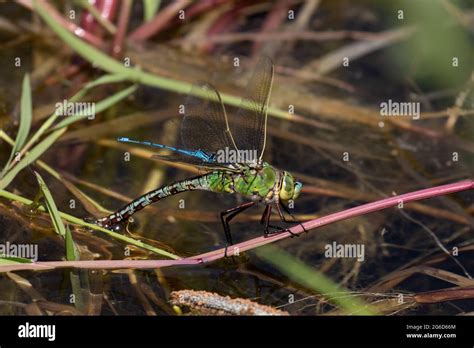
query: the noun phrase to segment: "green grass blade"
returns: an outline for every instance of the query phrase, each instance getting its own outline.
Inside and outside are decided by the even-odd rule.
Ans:
[[[105,110],[111,106],[117,103],[128,96],[132,94],[137,90],[137,86],[131,86],[101,101],[96,104],[95,109],[95,113],[99,113]],[[79,115],[77,116],[69,116],[64,119],[51,129],[54,130],[60,129],[70,125],[71,124],[90,117],[87,115]]]
[[[32,102],[31,93],[30,80],[28,74],[26,74],[23,80],[21,100],[21,117],[19,129],[17,137],[15,142],[14,151],[15,152],[21,149],[25,143],[29,133],[31,127],[32,119]]]
[[[24,77],[22,85],[21,106],[21,110],[20,123],[18,133],[13,147],[11,153],[10,157],[1,174],[0,177],[3,177],[9,167],[12,160],[16,155],[17,152],[22,148],[25,143],[27,138],[30,131],[32,120],[32,106],[31,91],[29,75],[27,73]]]
[[[66,230],[61,218],[58,210],[55,203],[50,191],[42,178],[39,173],[35,172],[36,177],[38,181],[41,191],[45,199],[46,206],[51,217],[53,222],[54,230],[62,237],[66,238]]]
[[[31,138],[25,146],[25,148],[29,149],[51,126],[59,116],[55,111],[46,121],[45,121]],[[74,102],[79,100],[84,97],[87,93],[87,89],[83,88],[68,100],[70,101],[68,102]]]
[[[104,75],[91,82],[87,84],[84,88],[89,89],[91,89],[97,86],[105,84],[117,83],[127,81],[130,79],[129,74],[118,73],[116,74],[110,74]]]
[[[68,181],[63,178],[58,172],[41,160],[37,160],[36,164],[42,169],[53,177],[57,180],[63,183],[70,191],[72,193],[77,196],[80,196],[89,203],[92,204],[97,211],[109,212],[97,202],[87,195],[82,191],[75,186],[69,185]],[[13,146],[14,142],[4,131],[0,129],[0,139],[3,140],[10,145]]]
[[[375,315],[376,313],[370,307],[370,305],[351,295],[351,293],[343,289],[323,274],[313,269],[286,252],[274,246],[266,246],[255,250],[256,254],[270,263],[291,279],[301,285],[321,294],[331,302],[347,312],[347,314],[364,315]]]
[[[81,283],[80,271],[76,270],[69,271],[69,275],[73,294],[74,296],[74,303],[75,307],[81,311],[85,309],[85,303]],[[69,225],[66,225],[65,246],[66,244],[66,259],[69,261],[75,261],[80,259],[80,255],[79,250],[76,244],[73,239],[72,234],[70,230]],[[85,277],[87,277],[87,272],[84,272]]]
[[[105,19],[100,12],[97,7],[92,4],[87,1],[89,0],[76,0],[75,2],[84,9],[90,12],[97,22],[99,22],[109,33],[113,35],[115,34],[117,29],[116,28],[109,20]]]
[[[76,102],[82,99],[87,93],[91,88],[104,84],[121,82],[129,79],[129,77],[125,78],[124,74],[117,74],[113,75],[106,75],[99,78],[91,82],[80,90],[73,96],[67,101],[72,102]],[[44,133],[48,131],[54,123],[59,116],[54,112],[40,127],[36,132],[31,138],[25,147],[29,149]],[[99,110],[104,111],[100,108],[103,104],[98,103]]]
[[[3,189],[8,186],[18,173],[41,156],[66,130],[65,128],[56,131],[52,133],[36,146],[19,161],[17,165],[10,170],[0,181],[0,189]]]
[[[51,216],[55,231],[65,239],[66,253],[66,259],[69,261],[74,261],[79,260],[80,256],[78,248],[73,239],[69,226],[65,228],[60,215],[53,198],[43,179],[42,178],[39,173],[35,172],[38,181],[42,192],[45,199],[47,208]],[[70,272],[70,278],[72,289],[74,296],[74,303],[77,308],[81,310],[84,308],[84,298],[83,300],[79,275],[74,272]]]
[[[86,306],[85,303],[81,284],[80,273],[75,270],[69,272],[70,279],[71,283],[72,291],[74,295],[74,303],[75,307],[79,310],[84,310]]]
[[[161,0],[143,0],[144,14],[144,19],[145,21],[149,21],[154,17],[158,10],[161,4]]]
[[[0,265],[4,265],[22,263],[30,263],[34,262],[30,259],[22,258],[21,257],[7,256],[0,255]]]
[[[70,230],[69,225],[67,225],[66,230],[65,238],[66,250],[66,259],[69,261],[75,261],[80,259],[80,256],[78,248],[74,241]]]

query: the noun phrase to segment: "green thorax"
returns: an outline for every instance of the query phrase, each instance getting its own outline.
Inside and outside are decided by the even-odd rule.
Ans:
[[[256,201],[263,201],[269,203],[273,202],[278,199],[280,176],[280,172],[269,164],[265,162],[259,167],[247,166],[243,166],[239,172],[225,171],[215,171],[208,174],[208,181],[211,191],[215,192],[232,194],[237,193]]]

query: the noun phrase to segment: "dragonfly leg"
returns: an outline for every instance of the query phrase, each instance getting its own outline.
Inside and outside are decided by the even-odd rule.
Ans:
[[[261,224],[265,226],[264,229],[264,236],[266,236],[270,234],[269,231],[269,226],[271,211],[271,205],[266,205],[263,213],[261,219]]]
[[[277,204],[277,208],[280,218],[283,222],[288,223],[294,222],[299,224],[302,228],[304,232],[308,233],[308,232],[302,223],[302,222],[295,218],[294,216],[284,204],[278,203]],[[281,212],[281,207],[292,219],[292,221],[287,220],[282,211]]]
[[[287,229],[283,228],[279,226],[275,226],[270,224],[270,219],[271,215],[272,207],[269,203],[268,205],[266,205],[265,209],[262,215],[261,222],[265,227],[264,228],[264,236],[267,237],[272,234],[277,233],[284,232],[288,232],[292,233]],[[271,228],[276,230],[277,231],[272,231],[268,230]]]
[[[236,216],[255,204],[255,202],[251,201],[253,202],[248,202],[227,210],[223,212],[221,212],[221,221],[223,225],[227,244],[225,250],[225,255],[227,258],[227,248],[231,245],[233,245],[232,238],[230,231],[229,222]]]
[[[270,217],[271,210],[270,205],[266,205],[265,208],[265,209],[262,215],[260,223],[263,225],[268,225]]]

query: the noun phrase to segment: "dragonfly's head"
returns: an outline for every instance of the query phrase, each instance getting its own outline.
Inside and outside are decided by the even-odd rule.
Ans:
[[[279,195],[280,200],[284,202],[297,199],[301,192],[303,184],[300,182],[295,180],[293,176],[284,170],[283,174],[282,183],[280,190]]]

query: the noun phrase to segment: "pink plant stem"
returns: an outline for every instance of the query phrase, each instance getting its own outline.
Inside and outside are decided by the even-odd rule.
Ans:
[[[225,257],[225,248],[194,256],[177,260],[108,260],[86,261],[55,261],[39,262],[28,264],[26,263],[0,266],[0,271],[39,270],[48,270],[58,268],[68,268],[73,267],[91,269],[118,269],[122,268],[149,269],[182,265],[195,265],[209,262]],[[401,203],[405,204],[414,201],[436,197],[458,192],[474,189],[474,180],[470,179],[463,181],[421,190],[387,198],[374,202],[366,204],[305,222],[303,224],[306,230],[315,229],[319,227],[343,220],[396,206]],[[287,232],[280,233],[267,237],[258,237],[229,247],[228,251],[228,255],[234,255],[238,249],[239,253],[286,238],[305,232],[300,224],[290,228],[291,233]]]
[[[96,36],[64,18],[51,4],[44,0],[36,0],[37,4],[43,8],[62,26],[70,31],[77,36],[95,46],[101,48],[103,43],[101,39]],[[34,6],[31,0],[18,0],[18,3],[27,8],[33,11]]]
[[[168,11],[172,15],[177,12],[175,9],[184,9],[183,3],[181,6],[171,4],[157,15],[155,17],[152,21],[144,24],[135,30],[130,37],[138,42],[145,41],[149,38],[170,27],[178,23],[183,22],[176,16],[171,16],[167,19],[165,18]],[[191,2],[189,8],[186,9],[185,17],[187,21],[203,13],[214,9],[224,3],[230,0],[199,0],[201,1]],[[150,23],[155,22],[154,25]],[[135,32],[140,32],[136,34]],[[132,36],[137,35],[139,36]]]
[[[195,3],[190,6],[186,13],[187,18],[191,18],[209,10],[215,9],[217,7],[226,2],[229,2],[229,0],[202,0],[200,1]]]
[[[85,30],[92,33],[95,32],[95,31],[97,24],[93,15],[88,11],[84,11],[80,23],[81,27]],[[100,8],[100,5],[102,0],[88,0],[89,4],[98,8]]]
[[[113,41],[112,50],[112,54],[115,58],[120,57],[122,52],[127,29],[129,22],[132,5],[132,0],[123,0],[122,3],[121,10],[119,15],[117,31]]]
[[[50,270],[62,268],[100,269],[124,269],[128,268],[145,269],[151,269],[171,266],[188,265],[196,265],[202,263],[202,261],[185,259],[180,259],[178,260],[98,260],[76,261],[41,261],[33,263],[25,263],[0,266],[0,271],[7,272],[29,270]]]
[[[415,201],[449,194],[474,188],[474,180],[470,179],[465,181],[435,187],[412,192],[384,199],[335,213],[319,218],[311,220],[302,224],[306,230],[316,229],[316,228],[354,217],[385,209],[399,205],[400,203],[404,204]],[[228,253],[232,255],[232,250],[242,252],[289,237],[303,233],[305,229],[300,225],[296,225],[290,229],[291,233],[287,232],[280,233],[266,237],[259,237],[235,245],[229,248]],[[189,258],[190,259],[200,259],[204,262],[209,262],[224,257],[225,248],[217,250]]]
[[[112,23],[115,17],[117,12],[118,2],[117,0],[88,0],[89,4],[97,8],[100,13],[101,17],[108,21],[108,22]],[[88,32],[98,37],[102,38],[104,34],[104,30],[99,24],[94,16],[88,11],[84,11],[84,13],[81,22],[81,26]]]
[[[206,40],[214,35],[230,32],[240,24],[239,21],[243,7],[241,6],[234,6],[233,8],[219,16],[210,27],[207,33]],[[207,41],[202,45],[201,51],[206,52],[211,52],[214,48],[215,44],[212,43]]]
[[[272,8],[266,16],[262,26],[261,33],[271,32],[275,32],[281,25],[285,20],[288,9],[291,5],[291,2],[281,0],[276,3]],[[263,44],[257,41],[253,43],[252,52],[252,56],[256,56],[262,45]]]
[[[128,36],[131,41],[143,42],[155,35],[165,28],[168,23],[176,17],[178,12],[185,9],[191,2],[191,0],[177,0],[169,5],[158,13],[154,18],[154,19],[142,25],[134,31]]]
[[[115,0],[102,0],[102,3],[100,7],[99,7],[102,17],[110,21],[111,22],[113,21],[116,15],[118,6],[121,1]]]

